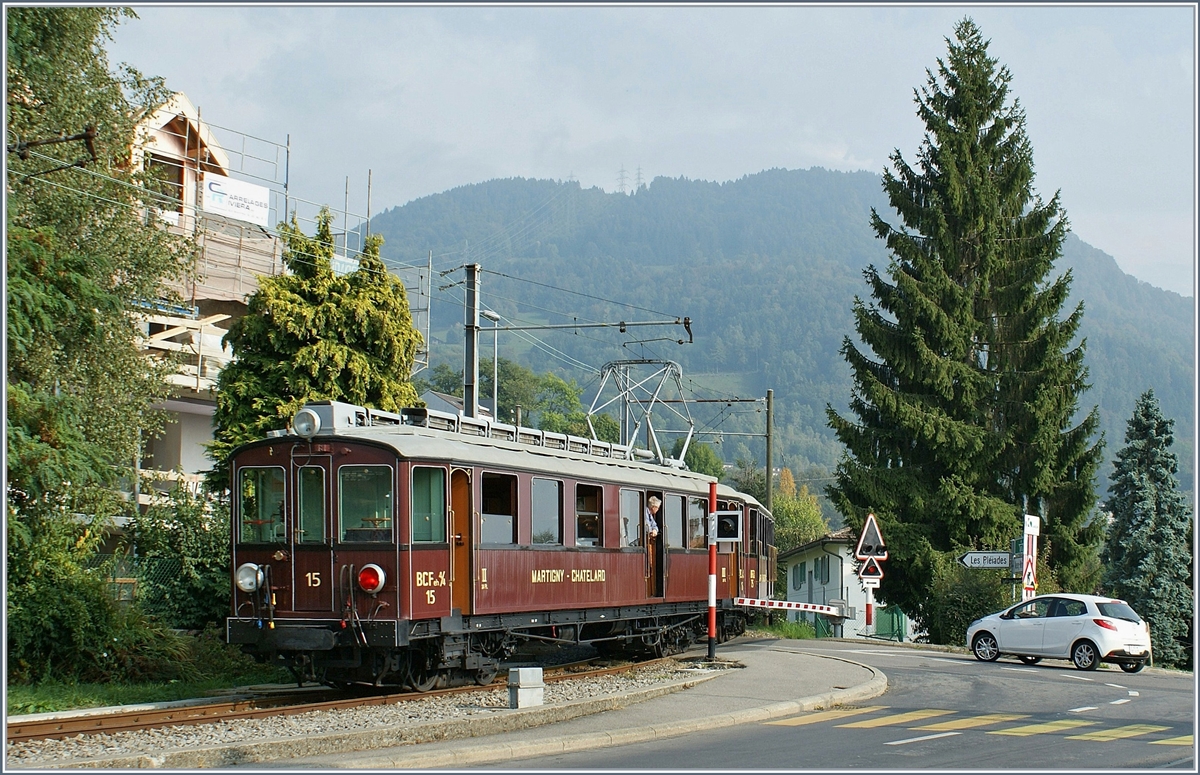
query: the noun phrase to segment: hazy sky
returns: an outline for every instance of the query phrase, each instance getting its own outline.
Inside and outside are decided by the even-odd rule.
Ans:
[[[914,111],[913,89],[924,84],[957,20],[970,14],[991,42],[990,53],[1012,71],[1012,92],[1026,109],[1036,168],[1035,189],[1047,198],[1059,189],[1074,230],[1083,240],[1113,255],[1125,271],[1158,286],[1193,296],[1196,236],[1196,18],[1194,5],[983,7],[941,4],[927,7],[676,7],[136,6],[140,19],[122,23],[109,50],[111,63],[124,61],[186,93],[210,123],[291,146],[290,189],[303,199],[342,207],[349,176],[351,212],[366,212],[367,170],[372,170],[372,211],[377,212],[423,196],[498,177],[576,178],[584,185],[616,190],[622,166],[632,184],[639,168],[645,181],[661,176],[724,181],[776,167],[882,171],[896,147],[914,163],[923,131]]]

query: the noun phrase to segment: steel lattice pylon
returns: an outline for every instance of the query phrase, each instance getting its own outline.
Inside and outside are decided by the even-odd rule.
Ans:
[[[628,447],[630,458],[637,456],[632,444],[644,426],[647,430],[648,443],[652,448],[647,455],[661,464],[681,468],[695,429],[683,392],[681,367],[673,360],[616,360],[606,364],[602,370],[600,386],[588,412],[588,424],[593,438],[597,437],[592,421],[593,415],[619,404],[621,432],[620,442]],[[686,424],[687,430],[678,459],[668,457],[664,454],[652,419],[656,406],[667,410]],[[670,383],[674,384],[679,399],[666,403],[664,389]],[[617,395],[605,399],[605,391],[611,377]],[[683,406],[682,412],[675,408],[674,403]],[[678,434],[684,431],[670,431]]]

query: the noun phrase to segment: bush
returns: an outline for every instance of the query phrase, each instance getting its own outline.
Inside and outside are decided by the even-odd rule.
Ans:
[[[151,675],[179,676],[187,650],[182,641],[163,626],[149,621],[138,609],[123,607],[114,600],[108,588],[109,568],[89,568],[109,524],[106,515],[115,504],[103,497],[83,503],[61,495],[28,505],[24,513],[9,509],[7,616],[8,678],[15,682],[35,682],[51,678],[66,681],[103,681],[135,679]],[[85,511],[96,515],[88,520],[78,515]]]
[[[146,612],[168,626],[177,629],[200,630],[210,623],[221,621],[228,614],[231,596],[228,507],[204,497],[192,495],[181,483],[171,489],[169,503],[151,506],[145,514],[131,520],[127,539],[137,558],[139,581],[139,603]]]
[[[1012,602],[1011,587],[997,571],[968,569],[956,560],[961,550],[946,553],[933,553],[933,578],[929,598],[924,601],[919,611],[913,612],[912,617],[917,628],[924,631],[928,642],[946,645],[964,645],[967,626],[974,620],[1003,608]]]

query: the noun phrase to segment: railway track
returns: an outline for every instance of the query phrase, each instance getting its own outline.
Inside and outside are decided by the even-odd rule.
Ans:
[[[421,692],[412,692],[346,697],[344,692],[337,692],[338,699],[327,699],[333,693],[328,691],[258,697],[149,710],[124,711],[15,722],[10,719],[6,731],[6,742],[11,743],[41,739],[69,738],[77,735],[136,731],[160,727],[192,725],[282,715],[294,715],[323,710],[332,710],[365,706],[394,704],[437,696],[470,693],[507,686],[507,676],[501,675],[489,687],[467,686]],[[588,668],[593,660],[544,668],[544,681],[550,682],[616,673],[639,667],[667,662],[670,658],[639,662],[627,662],[601,668]],[[325,699],[308,699],[319,695]]]

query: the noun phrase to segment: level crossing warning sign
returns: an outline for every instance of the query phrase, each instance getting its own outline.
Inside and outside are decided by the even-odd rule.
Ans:
[[[856,560],[865,561],[872,557],[880,562],[888,558],[887,550],[873,513],[868,515],[855,551]]]

